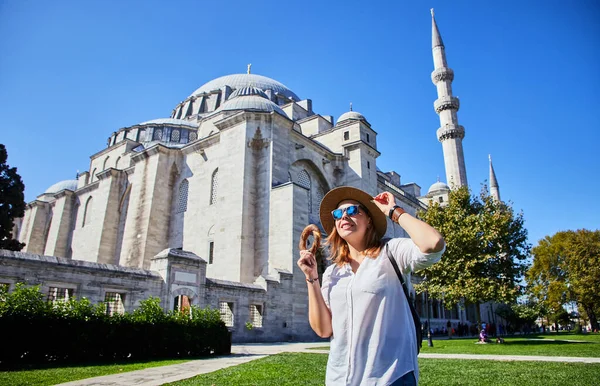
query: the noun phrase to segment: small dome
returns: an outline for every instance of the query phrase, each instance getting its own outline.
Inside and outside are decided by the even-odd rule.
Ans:
[[[437,182],[431,185],[428,191],[428,193],[431,193],[441,191],[449,191],[450,189],[448,185],[442,182],[438,181]]]
[[[163,118],[159,119],[156,119],[140,123],[139,125],[144,125],[157,124],[175,126],[185,126],[194,128],[198,128],[198,124],[185,120],[169,118]]]
[[[227,100],[217,111],[232,111],[239,110],[268,112],[276,112],[285,117],[289,118],[287,115],[278,105],[263,97],[254,95],[242,96]]]
[[[268,99],[268,98],[267,94],[263,91],[255,87],[249,86],[251,87],[248,87],[240,88],[236,90],[230,95],[228,99],[232,99],[239,96],[249,96],[254,95],[262,97],[266,99]]]
[[[361,114],[357,112],[353,111],[350,111],[343,114],[339,117],[338,122],[339,123],[346,120],[361,120],[366,121],[366,118]]]
[[[235,90],[247,87],[255,87],[262,90],[271,90],[295,101],[299,101],[300,99],[296,94],[280,82],[264,76],[253,74],[233,74],[229,75],[223,76],[208,82],[193,92],[191,96],[204,93],[208,93],[214,90],[222,89],[223,87],[228,86]]]
[[[78,181],[76,180],[65,180],[57,183],[49,187],[44,193],[45,194],[54,194],[59,192],[63,190],[69,190],[74,191],[77,189]]]

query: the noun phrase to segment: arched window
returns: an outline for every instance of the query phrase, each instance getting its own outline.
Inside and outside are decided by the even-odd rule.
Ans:
[[[110,157],[108,156],[107,156],[104,161],[103,163],[103,167],[102,170],[106,170],[108,163]]]
[[[197,138],[197,132],[193,131],[190,131],[188,135],[189,140],[190,142],[196,140]]]
[[[185,312],[189,312],[190,308],[190,301],[188,296],[186,295],[180,295],[175,297],[174,302],[174,310],[177,311]]]
[[[119,165],[119,161],[121,160],[121,157],[118,157],[115,163],[115,169],[118,169]]]
[[[94,168],[90,176],[90,182],[92,182],[95,180],[96,174],[96,170],[98,169]]]
[[[83,227],[91,220],[92,202],[92,197],[89,197],[86,202],[84,209],[83,217],[82,222],[82,227]]]
[[[188,195],[188,191],[189,183],[187,179],[184,179],[181,183],[179,187],[178,198],[177,208],[176,213],[182,213],[186,211],[187,209]]]
[[[162,129],[158,128],[155,128],[154,131],[153,136],[153,140],[161,140],[162,138]]]
[[[312,211],[312,203],[311,180],[309,175],[307,171],[303,169],[298,175],[298,184],[308,190],[308,210],[310,214]]]
[[[215,204],[217,199],[218,181],[218,168],[213,172],[211,180],[211,190],[210,201],[210,205]]]
[[[180,131],[177,129],[173,129],[171,133],[171,142],[179,142],[180,138]]]

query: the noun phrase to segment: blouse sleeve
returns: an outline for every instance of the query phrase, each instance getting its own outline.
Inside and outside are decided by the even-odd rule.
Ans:
[[[403,274],[407,274],[411,272],[415,272],[428,267],[439,261],[446,248],[446,245],[440,252],[428,253],[423,253],[410,238],[397,238],[389,240],[388,245],[389,251],[391,255],[397,262]]]
[[[322,276],[321,291],[324,301],[328,308],[330,308],[330,301],[331,281],[331,277],[335,264],[331,264],[325,271]]]

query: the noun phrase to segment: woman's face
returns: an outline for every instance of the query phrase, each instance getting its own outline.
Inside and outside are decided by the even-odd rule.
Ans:
[[[358,240],[364,238],[367,230],[371,225],[371,220],[365,210],[360,206],[357,214],[352,215],[348,215],[347,208],[354,205],[359,205],[358,201],[350,200],[344,200],[338,205],[337,209],[343,209],[343,215],[340,220],[335,220],[335,224],[337,232],[345,241],[354,240]]]

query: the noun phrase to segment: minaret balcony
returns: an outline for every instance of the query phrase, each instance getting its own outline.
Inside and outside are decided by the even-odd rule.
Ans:
[[[440,127],[437,131],[437,136],[439,141],[442,142],[448,139],[452,139],[457,138],[462,140],[465,135],[465,128],[461,125],[447,125]]]
[[[438,114],[445,110],[451,109],[456,110],[458,110],[460,106],[459,100],[457,97],[451,96],[443,96],[439,98],[434,102],[434,108],[436,112]]]
[[[447,67],[441,67],[443,68],[439,68],[432,72],[431,77],[432,82],[436,85],[441,81],[448,81],[452,82],[454,78],[454,74],[453,70]]]

